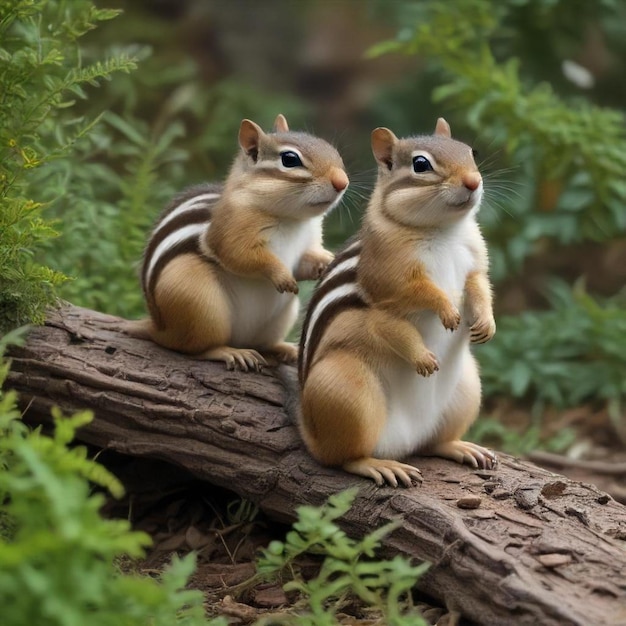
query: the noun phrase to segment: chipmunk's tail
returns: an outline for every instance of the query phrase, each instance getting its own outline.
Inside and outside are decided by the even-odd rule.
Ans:
[[[277,376],[283,384],[285,391],[284,409],[288,417],[289,423],[296,424],[299,422],[300,408],[300,393],[297,369],[292,365],[281,364],[277,369]]]

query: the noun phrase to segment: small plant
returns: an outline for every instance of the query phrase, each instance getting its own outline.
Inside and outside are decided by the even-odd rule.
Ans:
[[[375,555],[382,538],[399,525],[391,522],[358,540],[350,539],[334,522],[348,511],[357,493],[355,488],[330,497],[324,507],[303,506],[298,509],[298,519],[284,541],[273,541],[263,553],[257,564],[258,575],[289,580],[283,585],[284,591],[297,591],[302,595],[307,607],[303,612],[298,612],[297,618],[286,616],[279,622],[274,618],[272,622],[315,626],[333,626],[338,623],[335,615],[351,593],[367,605],[381,611],[388,626],[419,626],[426,623],[416,613],[407,611],[411,605],[410,592],[429,564],[411,565],[409,561],[399,556],[391,560],[376,560]],[[323,560],[318,576],[306,581],[297,571],[296,559],[306,553],[321,555]]]
[[[56,235],[53,223],[42,214],[48,200],[43,198],[51,165],[62,161],[93,129],[99,117],[85,118],[71,111],[77,99],[86,98],[85,88],[111,76],[115,72],[128,72],[136,66],[133,59],[123,55],[83,65],[77,41],[99,22],[115,17],[119,11],[97,9],[87,0],[6,0],[0,3],[0,160],[0,331],[16,327],[30,321],[41,322],[46,306],[55,301],[55,288],[66,279],[62,273],[37,260],[36,254],[44,243]],[[63,194],[61,189],[56,200],[62,202]]]
[[[66,418],[57,410],[53,411],[55,429],[52,437],[45,436],[39,430],[31,431],[21,422],[14,391],[0,391],[0,602],[3,626],[22,626],[26,624],[41,626],[142,626],[225,626],[225,620],[209,621],[204,614],[202,593],[183,589],[196,563],[193,555],[174,560],[159,580],[132,574],[121,574],[115,564],[119,556],[139,557],[151,540],[143,533],[131,531],[127,520],[104,520],[99,513],[105,497],[100,493],[93,493],[93,485],[105,488],[118,497],[123,491],[120,482],[103,467],[88,458],[84,447],[67,447],[78,429],[93,418],[87,411]],[[8,363],[0,361],[0,389],[8,371]]]
[[[499,320],[498,331],[492,341],[476,351],[481,363],[481,373],[486,393],[490,395],[509,395],[515,398],[532,398],[536,406],[573,407],[592,400],[605,402],[616,419],[623,411],[626,394],[626,308],[622,294],[599,303],[579,286],[573,290],[562,282],[553,282],[549,295],[552,310],[523,312],[516,316],[506,316]]]
[[[468,440],[474,441],[505,451],[510,454],[521,456],[539,449],[560,453],[568,449],[576,440],[576,431],[572,428],[561,429],[558,434],[548,437],[542,432],[541,421],[541,415],[531,416],[531,425],[522,430],[506,426],[493,417],[485,416],[474,423],[467,437]]]
[[[128,317],[137,317],[145,310],[138,278],[139,263],[149,227],[176,190],[172,182],[176,169],[187,155],[173,143],[185,132],[181,123],[173,122],[156,135],[145,122],[107,112],[98,127],[91,134],[89,142],[77,147],[72,159],[64,163],[56,163],[50,169],[47,193],[51,201],[48,214],[56,217],[62,232],[58,238],[47,243],[44,250],[45,258],[71,278],[58,289],[59,296],[75,304]],[[63,202],[53,200],[56,194],[63,194]]]

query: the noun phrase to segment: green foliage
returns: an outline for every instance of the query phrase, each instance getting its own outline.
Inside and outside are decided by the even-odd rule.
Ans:
[[[606,24],[619,19],[622,13],[619,3],[607,0],[590,9],[585,3],[560,0],[453,0],[444,3],[428,0],[400,5],[404,25],[397,40],[384,42],[370,50],[370,55],[393,52],[423,55],[439,81],[433,92],[434,101],[455,111],[491,153],[500,147],[517,170],[516,175],[524,192],[518,193],[515,187],[493,188],[497,198],[492,211],[484,211],[485,224],[493,252],[496,274],[499,279],[512,269],[519,269],[524,259],[535,251],[537,240],[548,238],[561,244],[586,240],[604,241],[626,231],[626,188],[622,174],[626,167],[626,135],[623,112],[597,106],[579,94],[575,97],[562,97],[546,80],[559,84],[553,76],[539,76],[540,69],[530,63],[535,72],[531,75],[515,53],[522,49],[528,51],[528,42],[518,40],[525,35],[536,45],[537,40],[558,40],[563,50],[573,55],[576,49],[562,41],[563,23],[570,23],[574,3],[579,11],[576,24],[581,31],[587,17]],[[559,74],[567,56],[561,53],[561,58],[546,57]],[[512,219],[504,219],[495,212],[500,206]],[[490,183],[487,179],[486,188],[488,198]]]
[[[257,565],[257,572],[264,577],[288,576],[290,580],[284,585],[285,591],[299,591],[306,599],[308,611],[298,614],[296,620],[286,615],[283,622],[271,622],[316,626],[333,626],[338,623],[334,615],[348,594],[353,594],[366,604],[382,611],[388,626],[418,626],[425,623],[417,614],[404,612],[404,607],[410,603],[410,592],[417,580],[428,568],[427,564],[413,566],[405,559],[397,557],[389,561],[375,559],[375,554],[381,539],[395,528],[398,524],[392,523],[375,530],[358,541],[350,539],[334,522],[348,511],[356,495],[356,488],[330,497],[326,505],[320,508],[307,506],[298,508],[298,519],[284,541],[273,541],[263,553]],[[295,563],[297,558],[307,552],[324,556],[319,575],[311,580],[305,580],[296,572]]]
[[[104,487],[118,497],[123,491],[118,480],[100,465],[87,458],[85,448],[68,446],[77,429],[92,420],[87,411],[68,418],[53,411],[55,428],[53,437],[44,436],[39,430],[31,432],[19,419],[15,392],[0,393],[0,599],[3,626],[22,626],[27,623],[42,626],[130,626],[147,625],[226,626],[223,620],[208,621],[204,615],[202,593],[183,589],[196,564],[193,555],[174,561],[157,582],[152,578],[120,573],[114,563],[121,555],[140,556],[150,540],[146,534],[131,531],[127,520],[104,520],[98,513],[105,500],[101,493],[93,493],[90,483]],[[3,361],[0,372],[0,386],[7,374],[8,364]]]
[[[52,164],[66,158],[77,144],[92,130],[97,118],[86,118],[72,112],[76,99],[85,97],[86,89],[120,71],[127,72],[135,67],[134,60],[123,55],[86,65],[82,61],[77,41],[99,22],[115,17],[116,11],[95,8],[88,0],[1,0],[0,5],[0,137],[0,330],[15,327],[27,321],[41,321],[45,306],[54,302],[54,288],[65,280],[63,274],[36,260],[36,251],[56,233],[50,220],[41,216],[44,205],[41,185]]]
[[[62,297],[77,304],[130,317],[139,314],[144,307],[137,276],[137,268],[147,233],[154,218],[174,192],[172,181],[186,154],[173,144],[184,133],[181,123],[171,123],[158,135],[153,134],[147,123],[106,112],[102,124],[91,134],[90,141],[77,148],[74,159],[54,164],[49,170],[46,185],[46,197],[50,197],[49,215],[56,216],[63,234],[44,248],[45,258],[72,278],[58,290]],[[53,200],[62,197],[62,202]]]
[[[417,82],[416,93],[423,94],[425,81],[440,112],[452,117],[457,136],[473,134],[479,147],[503,160],[509,180],[505,183],[489,174],[485,175],[486,203],[481,215],[490,250],[493,277],[499,281],[523,270],[525,260],[562,245],[590,241],[604,242],[623,237],[626,227],[626,185],[622,179],[626,166],[626,137],[624,112],[594,103],[601,91],[585,91],[565,78],[562,63],[580,57],[581,40],[594,28],[601,32],[602,42],[623,53],[626,5],[612,0],[590,3],[574,0],[452,0],[445,2],[427,0],[394,4],[395,18],[400,26],[396,40],[381,43],[369,51],[370,56],[397,52],[423,57],[427,78]],[[562,284],[552,289],[548,311],[531,311],[498,319],[498,333],[490,343],[477,349],[486,396],[509,395],[532,403],[533,414],[540,417],[544,407],[568,408],[584,402],[606,403],[619,433],[624,429],[626,388],[625,311],[623,295],[601,300]],[[539,441],[540,419],[508,449],[531,446]],[[506,435],[493,425],[484,428],[506,442]],[[561,446],[569,439],[563,436],[549,445]]]
[[[173,120],[168,117],[172,112],[198,102],[193,97],[186,105],[179,93],[172,94],[173,104],[166,99],[155,123],[138,120],[130,114],[123,117],[113,112],[106,112],[102,123],[92,134],[90,143],[77,150],[76,158],[53,169],[47,183],[47,193],[51,197],[63,194],[63,203],[52,203],[48,214],[57,216],[62,232],[60,237],[46,246],[45,257],[73,278],[59,289],[60,295],[76,304],[130,318],[140,316],[145,310],[138,278],[138,268],[150,228],[164,207],[177,192],[187,186],[207,179],[218,180],[235,155],[237,131],[241,119],[236,112],[236,101],[243,92],[222,87],[215,89],[224,99],[231,98],[231,115],[208,119],[201,135],[195,137],[193,145],[188,142],[189,128],[182,118]],[[221,150],[224,155],[219,164],[212,159],[221,156],[216,144],[222,141]],[[204,172],[197,171],[199,161],[206,167]],[[205,152],[205,144],[210,136],[213,142]]]
[[[139,32],[143,41],[146,31],[146,20],[150,20],[150,42],[152,47],[133,48],[140,61],[140,70],[131,76],[121,76],[103,87],[96,103],[99,111],[105,105],[108,109],[102,122],[75,151],[73,158],[50,168],[45,182],[46,198],[50,203],[47,215],[56,217],[61,235],[44,248],[45,259],[73,279],[60,286],[59,295],[76,304],[130,318],[145,314],[144,304],[138,278],[138,269],[147,237],[153,223],[171,198],[186,186],[207,180],[221,180],[237,151],[237,132],[242,117],[251,117],[269,127],[278,111],[299,114],[303,108],[293,101],[232,79],[219,81],[209,89],[202,82],[199,70],[189,58],[173,58],[178,43],[173,39],[171,24],[164,25],[141,9],[130,5],[114,34],[116,41],[136,41]],[[99,47],[93,40],[83,51],[85,56],[97,56]],[[88,101],[84,105],[89,112],[95,107]]]
[[[567,408],[593,400],[606,401],[616,419],[621,413],[626,395],[626,294],[612,298],[601,304],[591,297],[580,287],[573,291],[564,283],[555,283],[550,293],[551,310],[540,312],[523,312],[517,316],[506,316],[500,320],[496,337],[476,352],[480,359],[482,378],[486,393],[490,395],[505,394],[516,398],[531,397],[536,404]]]
[[[576,441],[576,432],[570,428],[563,429],[558,433],[546,438],[541,426],[541,415],[533,416],[532,424],[524,429],[512,428],[508,427],[493,417],[483,417],[473,424],[466,438],[472,441],[477,441],[500,450],[504,450],[511,454],[521,456],[539,449],[560,453],[565,451]]]

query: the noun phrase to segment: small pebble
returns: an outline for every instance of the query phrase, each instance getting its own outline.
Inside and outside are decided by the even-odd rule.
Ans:
[[[542,487],[541,492],[542,496],[548,499],[553,499],[559,497],[563,495],[565,491],[567,486],[565,482],[557,480],[546,484]]]
[[[571,562],[572,558],[570,554],[553,553],[551,554],[544,554],[537,557],[537,560],[543,565],[548,568],[552,568],[567,564]]]
[[[476,509],[481,505],[482,499],[478,496],[465,496],[458,499],[456,504],[458,508],[465,509]]]

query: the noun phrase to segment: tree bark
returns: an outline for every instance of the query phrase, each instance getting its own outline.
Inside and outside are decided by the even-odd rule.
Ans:
[[[198,477],[258,503],[271,518],[292,522],[297,505],[323,503],[328,495],[357,484],[360,489],[353,507],[341,522],[347,532],[356,537],[399,517],[403,525],[384,540],[383,555],[401,554],[434,564],[418,587],[477,624],[606,625],[626,624],[626,509],[591,485],[575,482],[502,454],[499,466],[494,471],[479,471],[434,457],[416,460],[424,475],[423,485],[410,489],[377,488],[372,482],[321,466],[311,459],[284,411],[285,389],[272,370],[256,373],[229,372],[220,364],[196,361],[117,332],[120,319],[69,305],[50,313],[46,325],[32,330],[24,347],[11,350],[12,366],[7,385],[17,390],[29,419],[44,423],[55,405],[68,412],[86,408],[96,413],[94,421],[79,432],[85,442],[133,456],[158,458],[185,468]]]

